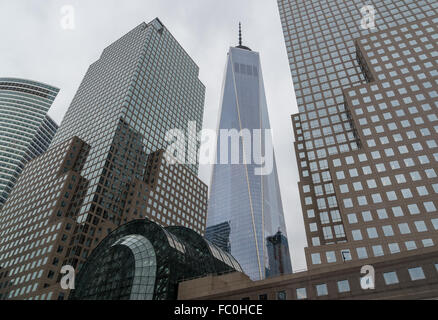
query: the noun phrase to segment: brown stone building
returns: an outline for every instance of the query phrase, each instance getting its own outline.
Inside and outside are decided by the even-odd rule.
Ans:
[[[341,264],[346,261],[365,260],[374,257],[386,257],[409,251],[436,246],[438,239],[438,213],[437,209],[438,179],[436,171],[438,167],[438,132],[437,119],[438,96],[437,27],[438,17],[432,17],[360,38],[355,41],[358,62],[369,82],[343,90],[346,112],[358,144],[358,150],[328,155],[327,162],[333,195],[342,224],[344,237],[342,241],[327,241],[320,245],[313,245],[305,251],[310,269],[329,264]],[[311,196],[311,185],[302,182],[302,191],[303,206],[308,213],[315,204],[321,210],[326,209],[314,223],[310,223],[310,234],[313,240],[318,232],[326,240],[334,240],[336,236],[327,222],[331,205],[318,198],[314,200]]]
[[[361,15],[362,1],[314,1],[307,3],[291,0],[279,0],[279,9],[300,113],[292,116],[296,141],[295,145],[300,177],[299,186],[307,237],[306,258],[309,270],[330,265],[359,260],[365,265],[368,259],[379,257],[383,259],[400,253],[436,246],[438,225],[436,203],[438,189],[436,173],[438,157],[435,149],[438,130],[436,126],[437,90],[437,4],[423,1],[375,1],[374,6],[375,29],[364,29],[360,22],[365,18]]]

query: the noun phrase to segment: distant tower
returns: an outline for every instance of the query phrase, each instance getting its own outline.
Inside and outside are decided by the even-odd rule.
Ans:
[[[275,235],[267,238],[267,244],[269,264],[269,268],[266,269],[266,276],[268,277],[277,275],[282,274],[287,274],[292,273],[292,268],[290,258],[289,248],[287,239],[280,230]]]
[[[273,169],[269,175],[255,175],[254,169],[260,167],[245,160],[242,140],[240,138],[240,164],[231,164],[230,158],[227,164],[221,164],[221,151],[226,152],[218,139],[216,162],[213,171],[207,223],[206,237],[224,249],[229,249],[231,254],[238,260],[245,272],[254,280],[264,279],[270,263],[267,246],[267,238],[276,234],[279,229],[286,235],[285,224],[275,161],[273,156]],[[252,133],[258,129],[266,130],[270,128],[259,54],[242,44],[241,24],[239,22],[239,46],[230,48],[228,55],[222,99],[219,129],[229,130],[234,129],[239,132],[243,129],[247,129]],[[290,262],[289,252],[284,258]],[[262,145],[272,141],[261,140]],[[228,235],[228,239],[223,238]]]
[[[47,114],[60,89],[38,82],[24,79],[10,78],[0,78],[0,194],[0,208],[2,207],[15,184],[26,163],[46,151],[50,143],[58,128],[58,126]]]

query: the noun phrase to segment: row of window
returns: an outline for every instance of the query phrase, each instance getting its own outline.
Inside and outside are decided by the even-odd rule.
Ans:
[[[310,298],[309,290],[313,289],[317,298],[322,297],[321,298],[329,296],[329,291],[327,283],[322,283],[312,286],[314,287],[307,287],[295,288],[295,297],[289,297],[292,299],[302,300]],[[351,289],[350,280],[340,280],[336,282],[336,294],[354,294]],[[422,267],[408,268],[408,273],[411,281],[416,281],[425,280],[426,276]],[[395,285],[400,283],[398,275],[396,271],[392,271],[390,272],[385,272],[382,274],[384,283],[387,286]],[[286,290],[276,291],[276,300],[287,300],[288,298]],[[259,300],[268,300],[268,293],[258,295]],[[436,271],[438,272],[438,262],[435,266]],[[249,297],[245,297],[241,300],[249,300]],[[377,286],[376,289],[380,289]],[[334,293],[330,295],[334,295]]]

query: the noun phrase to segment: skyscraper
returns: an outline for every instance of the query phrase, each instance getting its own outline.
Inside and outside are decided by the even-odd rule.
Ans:
[[[430,18],[438,13],[438,4],[426,1],[372,1],[373,10],[363,10],[363,1],[334,1],[323,0],[308,2],[289,0],[279,0],[278,4],[300,113],[292,117],[296,141],[295,146],[300,176],[299,186],[308,243],[306,254],[309,269],[361,260],[366,264],[370,259],[430,250],[437,244],[436,196],[437,188],[435,174],[438,158],[435,148],[438,129],[435,125],[437,102],[436,18]],[[374,20],[374,28],[366,26],[370,19]]]
[[[0,78],[0,210],[15,184],[19,175],[27,162],[33,159],[46,151],[58,127],[58,126],[47,114],[60,89],[42,83],[29,80],[13,78]]]
[[[200,235],[192,230],[181,226],[163,227],[147,219],[129,222],[123,225],[106,237],[92,253],[77,277],[76,288],[72,292],[69,299],[74,300],[176,300],[179,282],[183,280],[207,275],[220,274],[238,271],[242,271],[237,261],[229,254],[207,241]]]
[[[280,231],[286,235],[283,211],[274,155],[272,149],[272,169],[264,175],[257,175],[257,162],[255,154],[258,145],[263,150],[265,146],[273,144],[264,135],[270,127],[259,54],[242,45],[241,38],[239,46],[230,48],[227,61],[223,87],[219,126],[216,162],[213,169],[207,223],[207,238],[213,241],[220,241],[216,244],[223,249],[229,248],[231,254],[239,261],[245,273],[255,280],[264,278],[268,275],[276,275],[271,269],[267,245],[267,239]],[[291,261],[288,253],[283,259]],[[233,161],[233,156],[239,157],[239,161]],[[253,149],[254,154],[249,154],[248,149]],[[261,134],[257,137],[257,130],[261,130]],[[234,155],[235,146],[239,147]],[[252,146],[249,141],[252,137]],[[232,141],[237,142],[232,146]]]
[[[166,141],[166,133],[172,129],[185,129],[190,121],[195,122],[198,130],[202,127],[204,87],[198,78],[198,67],[162,23],[157,18],[149,23],[142,23],[105,49],[99,60],[90,66],[48,151],[27,166],[11,196],[0,213],[0,265],[4,271],[0,274],[0,299],[62,299],[68,295],[68,290],[62,290],[59,284],[61,266],[68,264],[79,270],[89,253],[109,232],[129,221],[146,217],[163,226],[179,224],[203,233],[205,228],[207,187],[196,177],[197,159],[187,159],[188,164],[171,165],[163,157],[163,151],[171,141]],[[178,140],[178,146],[183,154],[189,154],[185,144]],[[198,146],[197,141],[188,141],[193,145]]]

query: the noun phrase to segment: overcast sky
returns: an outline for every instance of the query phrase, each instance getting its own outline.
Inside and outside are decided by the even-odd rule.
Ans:
[[[60,88],[60,93],[48,114],[60,123],[89,65],[98,59],[103,49],[143,21],[148,22],[158,16],[200,68],[200,78],[206,87],[204,128],[216,129],[224,68],[229,47],[237,45],[238,37],[238,21],[242,22],[244,44],[260,53],[271,125],[273,130],[274,144],[280,184],[294,271],[303,270],[306,266],[303,247],[307,247],[297,185],[298,175],[293,145],[294,141],[290,115],[298,112],[296,104],[276,0],[70,0],[0,0],[0,77],[19,77],[43,82]],[[64,30],[61,26],[61,7],[71,4],[75,10],[75,30]],[[200,167],[200,178],[209,185],[210,167]]]

